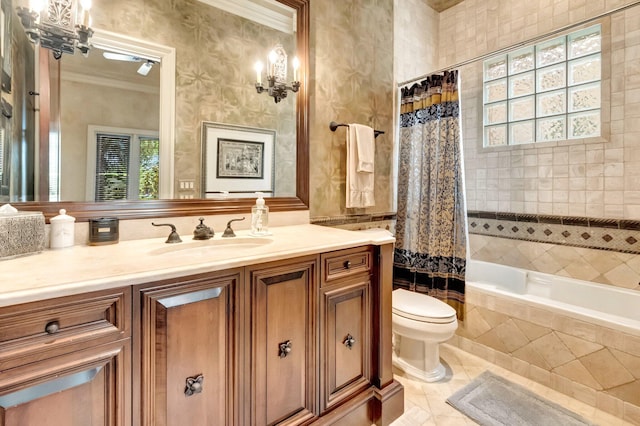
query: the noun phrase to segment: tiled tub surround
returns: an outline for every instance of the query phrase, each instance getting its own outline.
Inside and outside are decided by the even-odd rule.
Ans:
[[[640,162],[640,85],[637,78],[640,43],[637,32],[640,27],[640,5],[602,19],[604,35],[608,32],[609,45],[603,45],[603,64],[608,63],[603,69],[602,111],[602,138],[597,138],[539,143],[488,149],[483,148],[482,117],[482,64],[478,62],[460,68],[465,165],[467,205],[471,210],[500,211],[534,214],[619,218],[635,220],[640,218],[639,166]],[[466,0],[441,14],[439,23],[441,68],[529,40],[570,24],[574,24],[634,2],[630,0],[596,1],[563,0],[538,2],[515,0],[511,2],[486,2],[478,0]]]
[[[474,277],[480,277],[476,265],[470,264],[470,279],[467,284],[467,319],[460,325],[456,337],[450,341],[462,349],[480,356],[494,363],[630,422],[640,425],[640,321],[630,319],[620,320],[606,314],[590,312],[585,309],[564,305],[535,296],[521,295],[491,288],[485,284],[474,284]],[[506,271],[493,271],[503,277]]]
[[[607,219],[468,211],[470,255],[472,259],[493,262],[520,268],[632,289],[640,290],[640,221]]]
[[[597,249],[610,250],[628,253],[640,254],[640,221],[632,220],[604,219],[577,217],[551,216],[509,213],[496,213],[468,211],[467,215],[469,219],[469,233],[530,241]]]

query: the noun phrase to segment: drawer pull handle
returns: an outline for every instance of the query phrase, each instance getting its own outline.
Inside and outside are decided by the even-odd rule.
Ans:
[[[350,351],[356,342],[355,338],[352,335],[348,334],[344,340],[343,343]]]
[[[344,265],[345,269],[350,269],[352,265],[351,261],[348,260],[344,262]]]
[[[204,378],[202,374],[195,377],[188,377],[186,380],[186,387],[184,392],[186,397],[202,392],[202,386]]]
[[[291,342],[292,341],[288,340],[279,344],[279,357],[281,358],[285,358],[291,351],[292,350],[291,346]]]
[[[54,334],[58,332],[60,328],[59,323],[58,321],[52,321],[48,323],[47,323],[45,327],[45,332],[49,334]]]

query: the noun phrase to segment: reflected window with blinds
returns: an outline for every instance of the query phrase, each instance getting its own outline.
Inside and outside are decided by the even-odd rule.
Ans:
[[[124,129],[108,129],[91,126],[90,133],[90,143],[94,148],[87,155],[93,157],[91,164],[95,167],[88,170],[87,177],[93,181],[87,188],[87,199],[98,201],[158,199],[159,181],[159,137],[152,131],[140,131]]]

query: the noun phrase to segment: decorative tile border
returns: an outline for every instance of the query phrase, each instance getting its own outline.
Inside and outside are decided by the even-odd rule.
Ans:
[[[640,254],[640,221],[611,219],[541,215],[476,211],[467,211],[469,233],[529,241],[596,249],[607,250],[629,253]]]
[[[338,216],[315,217],[310,219],[310,223],[323,226],[337,226],[357,224],[364,224],[374,222],[396,221],[396,213],[374,213],[372,214],[362,214]]]

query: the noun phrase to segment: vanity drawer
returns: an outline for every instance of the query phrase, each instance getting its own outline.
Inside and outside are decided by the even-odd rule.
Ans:
[[[118,289],[52,299],[0,308],[0,371],[17,366],[81,349],[88,343],[94,345],[129,337],[130,331],[131,289],[127,287]]]
[[[322,255],[322,267],[323,285],[328,284],[336,280],[346,278],[355,275],[370,272],[372,267],[372,251],[370,247],[358,247],[358,248],[342,250]]]

